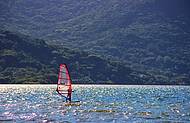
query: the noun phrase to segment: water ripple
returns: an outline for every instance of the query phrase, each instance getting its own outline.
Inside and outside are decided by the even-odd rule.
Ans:
[[[54,85],[0,85],[0,122],[3,121],[8,122],[6,121],[23,122],[27,121],[36,122],[60,122],[60,121],[73,123],[78,122],[120,122],[118,123],[132,122],[190,122],[190,87],[176,86],[101,86],[95,86],[91,85],[87,86],[77,85],[74,86],[75,91],[73,95],[74,100],[81,100],[80,104],[72,105],[66,105],[63,98],[58,95],[55,91],[56,86]]]

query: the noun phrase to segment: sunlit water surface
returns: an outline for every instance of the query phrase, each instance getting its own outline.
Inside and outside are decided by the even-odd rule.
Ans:
[[[84,123],[88,122],[92,123],[96,122],[103,123],[109,123],[142,122],[152,122],[156,123],[169,122],[182,122],[186,123],[190,122],[190,87],[178,86],[131,86],[123,85],[125,86],[99,85],[74,85],[73,100],[80,100],[79,105],[75,105],[69,106],[65,104],[64,99],[57,94],[55,90],[57,86],[53,85],[0,85],[0,122],[40,122],[44,123],[49,122],[59,122]]]

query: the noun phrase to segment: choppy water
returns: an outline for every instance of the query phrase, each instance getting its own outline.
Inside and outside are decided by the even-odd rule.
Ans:
[[[139,122],[153,122],[159,123],[182,122],[186,123],[190,122],[190,87],[170,86],[126,86],[128,85],[120,86],[109,86],[101,85],[97,86],[89,85],[75,85],[74,88],[73,100],[81,100],[80,106],[66,106],[63,98],[58,95],[55,91],[56,85],[0,85],[0,122],[40,122],[44,123],[48,122],[60,122],[83,123],[88,122],[92,123],[96,122],[103,123],[110,123]]]

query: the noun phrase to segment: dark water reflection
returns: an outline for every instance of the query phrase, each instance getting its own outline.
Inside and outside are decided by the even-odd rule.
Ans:
[[[97,86],[89,85],[75,85],[74,87],[75,91],[73,95],[73,100],[81,100],[80,105],[75,105],[71,106],[65,105],[63,98],[58,95],[55,91],[56,86],[54,85],[0,85],[0,122],[45,122],[69,122],[73,123],[84,122],[111,122],[115,123],[134,122],[182,122],[186,123],[190,122],[190,87],[176,86],[119,86],[109,86],[101,85]]]

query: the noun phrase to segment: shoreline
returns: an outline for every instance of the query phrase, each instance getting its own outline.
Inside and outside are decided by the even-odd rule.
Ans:
[[[128,87],[133,88],[134,86],[134,88],[138,87],[142,88],[140,87],[148,87],[146,88],[151,87],[159,87],[157,88],[162,87],[190,87],[190,85],[122,85],[116,84],[118,85],[114,84],[72,84],[74,88],[75,87]],[[17,86],[24,87],[28,86],[33,87],[41,87],[46,86],[50,86],[54,87],[52,86],[57,86],[57,84],[0,84],[0,87],[19,87]]]

